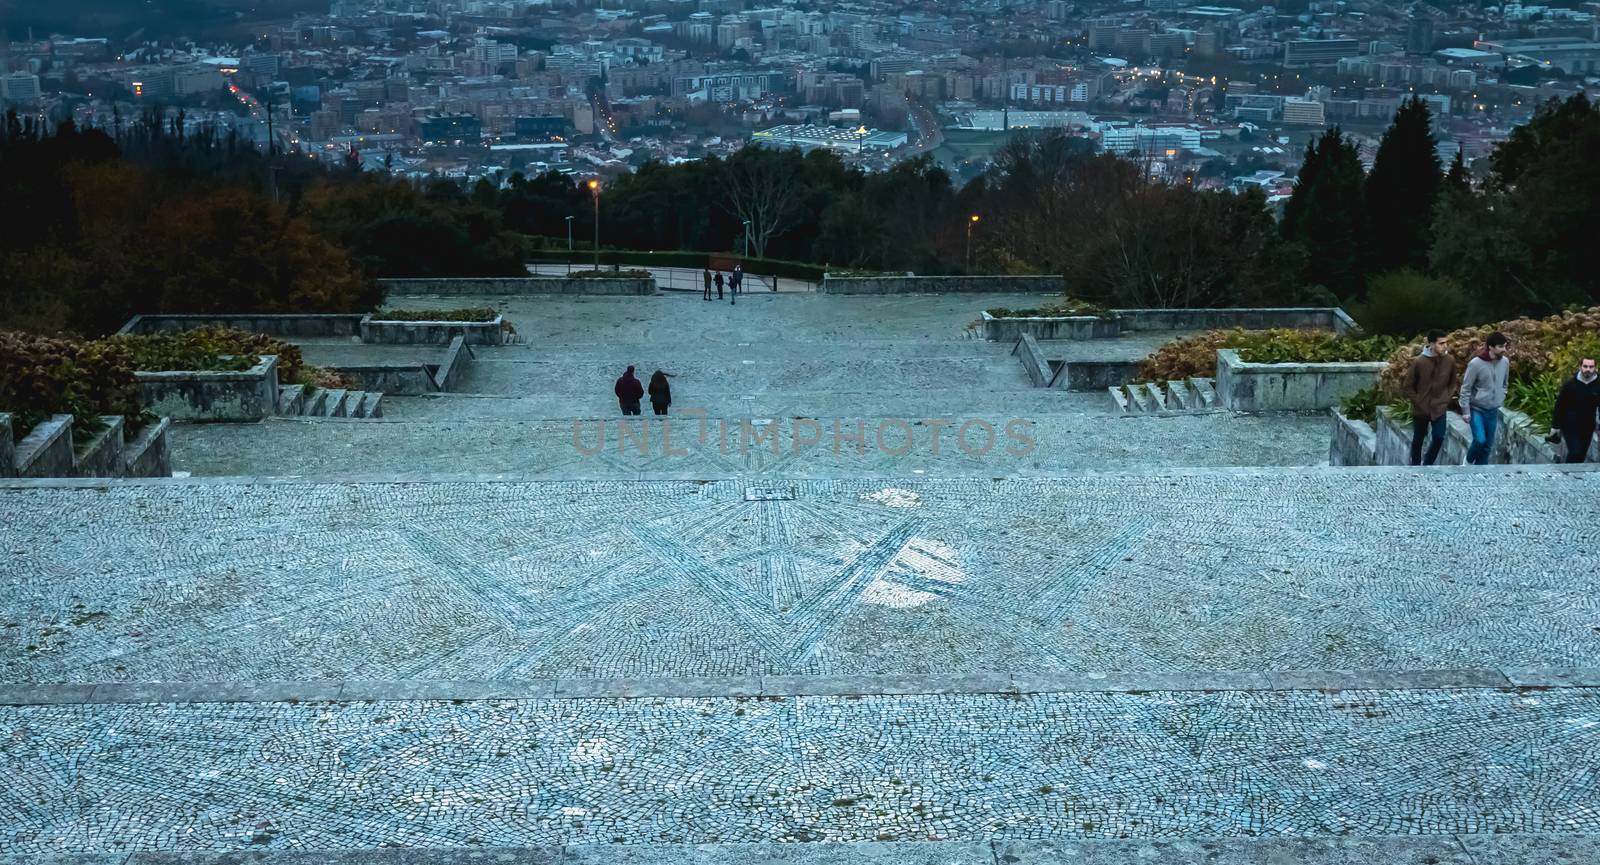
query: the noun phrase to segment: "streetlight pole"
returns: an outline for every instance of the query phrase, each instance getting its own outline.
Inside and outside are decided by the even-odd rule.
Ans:
[[[595,271],[599,272],[599,213],[600,183],[598,179],[592,179],[587,182],[593,196],[594,210],[594,251],[593,258]]]
[[[743,220],[744,240],[743,256],[748,257],[750,253],[751,227],[750,219]]]
[[[575,217],[571,215],[565,217],[568,236],[568,243],[569,253],[573,251],[573,221]]]
[[[966,271],[971,272],[972,242],[972,233],[973,229],[980,219],[978,215],[974,214],[969,217],[967,225],[966,240]]]

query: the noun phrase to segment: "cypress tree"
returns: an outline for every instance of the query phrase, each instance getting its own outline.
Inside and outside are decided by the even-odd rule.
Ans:
[[[1294,194],[1286,204],[1282,229],[1284,238],[1301,246],[1305,253],[1305,265],[1300,277],[1305,284],[1325,286],[1343,299],[1358,296],[1364,284],[1361,255],[1366,236],[1366,211],[1363,196],[1364,172],[1355,147],[1336,126],[1309,144]]]
[[[1446,188],[1464,193],[1471,191],[1471,178],[1464,162],[1464,155],[1462,150],[1459,146],[1445,179]]]
[[[1431,237],[1432,214],[1443,178],[1431,125],[1431,115],[1426,103],[1414,96],[1403,103],[1381,141],[1372,170],[1366,181],[1366,198],[1371,237],[1368,263],[1370,272],[1375,274],[1403,268],[1424,269]]]

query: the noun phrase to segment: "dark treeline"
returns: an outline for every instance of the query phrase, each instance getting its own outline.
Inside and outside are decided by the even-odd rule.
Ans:
[[[264,153],[237,138],[208,133],[185,134],[182,115],[166,121],[155,111],[109,130],[80,129],[69,123],[48,130],[10,113],[0,132],[0,273],[0,327],[91,335],[112,331],[134,313],[353,311],[369,309],[382,299],[372,279],[392,275],[514,275],[522,272],[522,239],[503,229],[497,208],[473,202],[457,183],[441,180],[420,185],[361,172],[354,163],[328,167],[297,153]]]

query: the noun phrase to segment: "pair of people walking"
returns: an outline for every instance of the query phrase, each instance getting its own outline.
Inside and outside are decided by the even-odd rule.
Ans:
[[[641,401],[647,392],[655,415],[667,415],[671,400],[671,391],[668,379],[673,376],[658,369],[652,374],[647,389],[635,376],[635,367],[630,365],[614,385],[614,392],[619,402],[620,409],[624,415],[641,415]]]
[[[1469,361],[1458,390],[1452,393],[1456,360],[1450,355],[1447,334],[1436,329],[1428,332],[1423,350],[1408,367],[1403,387],[1413,409],[1411,453],[1411,465],[1433,465],[1444,443],[1452,395],[1456,408],[1472,430],[1472,443],[1467,452],[1467,463],[1477,465],[1487,465],[1498,431],[1499,413],[1509,385],[1509,361],[1505,356],[1510,341],[1497,331],[1488,335],[1483,349]]]
[[[742,265],[737,265],[725,278],[723,272],[719,270],[714,272],[708,267],[704,269],[702,274],[703,284],[703,300],[712,301],[711,288],[715,285],[717,301],[723,299],[725,285],[730,289],[730,303],[736,303],[736,296],[742,292],[743,274]]]
[[[1472,442],[1467,454],[1468,464],[1488,465],[1497,437],[1501,411],[1510,385],[1509,339],[1498,331],[1486,337],[1484,347],[1468,362],[1455,396],[1455,407],[1471,428]],[[1455,368],[1444,331],[1429,331],[1425,347],[1408,369],[1403,388],[1413,407],[1412,465],[1433,465],[1444,442]],[[1582,358],[1578,370],[1563,384],[1552,410],[1552,441],[1565,441],[1565,463],[1584,463],[1600,421],[1600,376],[1593,358]],[[1424,440],[1429,444],[1423,454]]]

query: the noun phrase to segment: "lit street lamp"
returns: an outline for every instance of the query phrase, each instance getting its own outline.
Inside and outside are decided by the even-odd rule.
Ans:
[[[967,225],[966,240],[966,270],[970,272],[971,268],[972,238],[972,232],[974,227],[981,220],[978,215],[974,214],[969,217]]]
[[[592,193],[594,205],[594,269],[599,272],[599,215],[600,183],[598,179],[590,179],[587,184]]]

